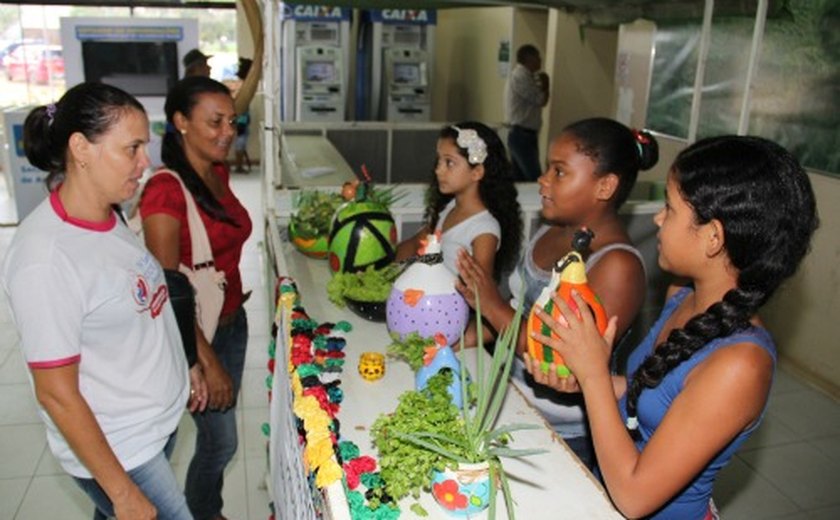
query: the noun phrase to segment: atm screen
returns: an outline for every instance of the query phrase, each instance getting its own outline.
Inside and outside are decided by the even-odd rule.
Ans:
[[[394,63],[393,70],[393,82],[397,84],[421,84],[422,82],[420,67],[420,63],[412,62]]]
[[[85,81],[98,81],[119,87],[136,96],[165,96],[169,90],[178,80],[178,49],[177,42],[164,41],[160,42],[136,42],[82,41],[82,53]]]
[[[335,74],[336,74],[334,61],[307,61],[305,65],[304,77],[308,81],[316,83],[333,83],[336,81]]]

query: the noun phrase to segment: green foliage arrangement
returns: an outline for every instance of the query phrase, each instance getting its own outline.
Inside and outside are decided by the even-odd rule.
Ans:
[[[327,284],[328,299],[340,308],[344,308],[346,304],[346,298],[363,302],[383,302],[388,299],[394,281],[401,271],[401,267],[396,264],[392,264],[382,269],[377,270],[369,265],[366,270],[352,273],[342,272],[335,272]]]
[[[373,441],[379,453],[380,470],[388,495],[397,500],[411,494],[415,499],[419,498],[420,490],[429,488],[431,470],[436,469],[441,470],[447,465],[468,455],[457,446],[467,445],[459,410],[452,403],[447,390],[452,381],[453,375],[450,371],[443,371],[429,379],[427,387],[421,391],[413,390],[405,392],[399,397],[399,404],[393,413],[380,416],[372,426]],[[428,449],[421,445],[405,441],[403,432],[421,432],[457,439],[453,457]]]
[[[474,406],[467,405],[459,412],[458,429],[447,431],[423,427],[423,420],[413,423],[404,422],[405,428],[392,428],[397,438],[440,457],[437,461],[454,467],[454,463],[467,463],[488,462],[491,482],[500,482],[509,519],[513,519],[515,514],[508,480],[501,463],[501,457],[518,457],[544,453],[543,449],[516,449],[509,447],[512,432],[528,429],[539,429],[538,425],[517,423],[495,426],[505,396],[522,317],[521,303],[512,322],[497,338],[489,370],[485,370],[484,356],[479,352],[474,387],[475,395]],[[466,370],[461,370],[462,401],[468,404],[468,386]],[[491,486],[489,518],[495,519],[496,486]],[[463,337],[460,352],[461,352],[461,367],[465,366]],[[481,323],[480,301],[478,301],[476,322]],[[478,332],[478,345],[484,344],[480,326]],[[402,471],[410,470],[406,464]]]
[[[422,337],[417,332],[413,332],[406,335],[405,339],[401,339],[398,333],[390,333],[393,342],[387,347],[387,351],[390,357],[401,359],[409,364],[412,371],[416,372],[423,366],[423,362],[425,351],[425,347],[434,343],[434,338]]]
[[[344,201],[340,194],[314,190],[301,190],[296,196],[297,212],[291,217],[290,222],[299,237],[305,239],[315,239],[329,234],[332,218],[336,210]]]

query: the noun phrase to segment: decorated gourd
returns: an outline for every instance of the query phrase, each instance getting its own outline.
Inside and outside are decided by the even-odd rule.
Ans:
[[[333,219],[329,239],[329,265],[332,272],[354,272],[363,270],[370,266],[380,269],[392,263],[396,252],[397,232],[394,220],[387,207],[381,203],[355,200],[346,203],[339,207]]]
[[[444,266],[438,236],[428,235],[416,261],[409,266],[395,281],[386,304],[386,321],[389,331],[397,334],[403,339],[410,333],[415,332],[426,339],[441,334],[446,338],[446,344],[451,345],[460,340],[461,335],[468,322],[469,305],[455,288],[456,276]]]
[[[298,250],[309,257],[322,259],[327,257],[328,251],[328,238],[326,235],[310,238],[304,237],[298,232],[297,227],[293,221],[288,226],[289,238]]]
[[[551,298],[552,294],[557,293],[568,305],[573,312],[580,316],[580,311],[572,296],[572,290],[576,290],[591,309],[598,329],[601,334],[605,332],[608,321],[603,305],[588,284],[584,262],[581,252],[588,248],[589,244],[594,236],[591,231],[584,229],[575,233],[572,245],[573,250],[556,263],[550,282],[543,290],[535,302],[528,316],[527,327],[528,332],[527,341],[529,355],[540,364],[541,370],[547,374],[552,364],[556,366],[556,372],[559,377],[566,377],[572,373],[565,364],[561,356],[553,349],[534,340],[529,333],[534,332],[548,337],[557,338],[556,334],[536,316],[535,311],[538,306],[560,324],[566,326],[567,322],[560,313],[559,309]]]

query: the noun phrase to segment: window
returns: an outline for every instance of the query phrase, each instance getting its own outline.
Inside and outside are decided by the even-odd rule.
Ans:
[[[829,0],[790,0],[788,16],[767,19],[757,75],[753,88],[748,132],[777,141],[797,155],[805,167],[840,174],[840,80],[840,40],[836,29],[840,24],[840,3]],[[748,18],[717,18],[713,20],[710,46],[701,95],[701,115],[698,124],[698,138],[736,132],[742,99],[754,21]],[[681,138],[687,137],[700,37],[700,24],[658,24],[654,45],[655,55],[646,126],[656,131]]]

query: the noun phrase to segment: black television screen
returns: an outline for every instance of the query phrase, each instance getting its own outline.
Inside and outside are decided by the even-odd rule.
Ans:
[[[118,87],[135,96],[165,96],[169,90],[178,80],[178,51],[177,42],[171,41],[144,42],[140,41],[82,41],[82,54],[85,80],[107,83]]]

